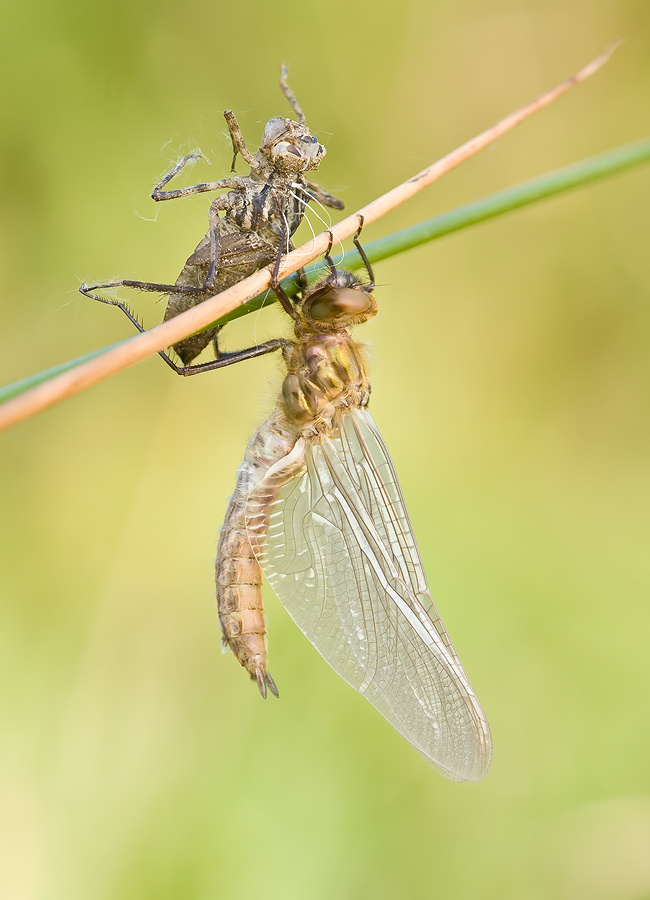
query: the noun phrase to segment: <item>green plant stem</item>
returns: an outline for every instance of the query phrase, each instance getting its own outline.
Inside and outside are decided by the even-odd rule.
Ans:
[[[373,264],[433,240],[596,180],[622,172],[634,166],[650,160],[650,138],[646,138],[556,170],[467,204],[364,245],[368,258]],[[0,388],[0,402],[4,402],[47,380],[111,349],[113,344]],[[213,324],[222,325],[255,311],[276,300],[268,292],[249,301]],[[352,270],[361,268],[363,264],[357,250],[345,252],[345,267]],[[296,276],[291,276],[282,282],[289,296],[297,294],[298,286]],[[318,271],[323,269],[317,263],[306,268],[309,280],[315,280]]]
[[[102,354],[131,338],[127,338],[122,341],[101,348],[32,375],[0,388],[0,403],[5,402],[50,379]]]

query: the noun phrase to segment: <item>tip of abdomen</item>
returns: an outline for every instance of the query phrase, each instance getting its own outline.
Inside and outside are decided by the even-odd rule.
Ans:
[[[275,683],[269,672],[258,669],[255,674],[254,678],[257,682],[261,694],[264,700],[267,698],[267,687],[276,698],[279,698],[279,693]]]

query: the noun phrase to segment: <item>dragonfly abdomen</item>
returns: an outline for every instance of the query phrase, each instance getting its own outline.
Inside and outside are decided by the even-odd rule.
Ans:
[[[260,488],[260,484],[271,467],[289,454],[296,442],[297,435],[287,428],[281,417],[276,416],[261,427],[250,443],[243,463],[239,471],[236,488],[229,504],[217,551],[216,568],[216,588],[218,609],[224,645],[230,648],[239,662],[257,683],[262,696],[266,697],[267,687],[277,696],[277,688],[267,669],[266,629],[262,593],[262,573],[249,537],[251,510],[251,496],[255,492],[254,504],[257,511],[263,494],[262,507],[266,508],[276,490],[275,481],[270,488]]]

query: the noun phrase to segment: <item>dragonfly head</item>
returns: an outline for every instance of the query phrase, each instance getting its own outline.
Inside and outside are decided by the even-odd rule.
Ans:
[[[377,314],[377,305],[373,295],[371,285],[365,285],[352,273],[336,269],[324,280],[307,293],[302,304],[302,313],[307,324],[316,330],[331,331],[346,329],[353,325],[360,324]]]
[[[268,122],[265,128],[261,145],[258,151],[258,156],[275,171],[285,174],[292,175],[318,168],[326,150],[310,132],[306,125],[281,117],[276,117]]]

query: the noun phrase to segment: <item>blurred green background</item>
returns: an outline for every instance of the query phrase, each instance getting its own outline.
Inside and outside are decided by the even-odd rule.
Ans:
[[[393,453],[437,604],[491,721],[495,745],[494,768],[481,784],[452,785],[433,772],[372,708],[332,673],[268,593],[271,668],[283,697],[264,704],[232,657],[221,657],[211,569],[217,534],[247,440],[273,403],[281,375],[277,359],[266,358],[202,377],[180,380],[155,358],[1,435],[0,688],[0,896],[5,900],[193,900],[261,896],[269,900],[439,898],[640,900],[650,897],[650,607],[650,256],[648,249],[650,166],[444,239],[377,266],[379,318],[356,333],[373,346],[373,414]],[[627,40],[604,70],[490,149],[367,230],[366,241],[534,175],[650,134],[650,6],[641,0],[462,0],[458,2],[267,4],[11,0],[3,5],[0,37],[2,177],[0,263],[1,379],[4,384],[131,334],[124,317],[77,294],[79,281],[125,277],[172,281],[206,229],[207,196],[157,206],[147,197],[155,181],[181,154],[200,146],[212,162],[192,169],[187,182],[226,176],[231,156],[220,111],[233,108],[253,149],[268,118],[289,113],[276,84],[282,61],[310,125],[329,148],[317,180],[354,210],[582,66],[617,36]],[[231,327],[230,346],[279,334],[285,326],[273,308]],[[162,303],[146,295],[134,300],[148,325],[161,320]]]

